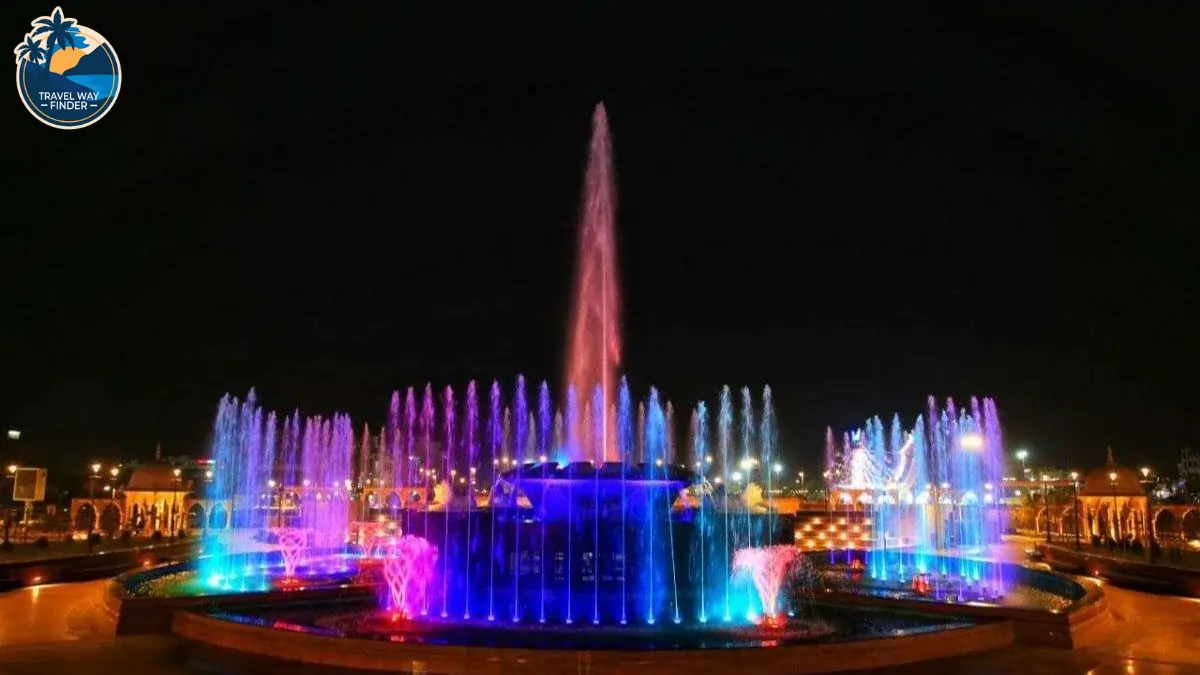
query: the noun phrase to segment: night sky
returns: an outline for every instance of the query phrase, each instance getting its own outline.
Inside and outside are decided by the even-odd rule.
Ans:
[[[595,9],[515,14],[518,3],[286,3],[260,3],[78,3],[63,9],[113,42],[126,80],[111,114],[90,128],[68,132],[45,127],[26,113],[14,92],[0,108],[4,155],[0,335],[0,421],[25,432],[13,458],[63,471],[114,455],[149,457],[160,440],[165,454],[203,455],[218,397],[256,387],[264,407],[320,413],[344,411],[375,425],[384,419],[390,391],[412,384],[463,387],[468,380],[561,379],[579,197],[592,106],[604,100],[614,133],[627,373],[639,389],[655,383],[682,409],[728,385],[774,389],[788,466],[818,471],[823,429],[853,427],[869,414],[916,416],[928,395],[997,398],[1010,448],[1024,443],[1039,463],[1094,465],[1111,443],[1119,459],[1173,470],[1179,448],[1198,441],[1197,272],[1200,151],[1193,16],[1163,15],[1140,3],[1123,16],[1089,5],[1074,16],[992,7],[970,13],[952,2],[926,12],[903,3],[797,3],[794,15],[751,16],[734,6],[648,11],[646,3],[554,3]],[[0,25],[12,45],[54,5],[20,1],[0,7]]]

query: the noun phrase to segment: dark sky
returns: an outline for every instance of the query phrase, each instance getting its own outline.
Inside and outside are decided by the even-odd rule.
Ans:
[[[113,42],[126,78],[108,117],[83,131],[53,131],[26,114],[15,94],[2,106],[4,159],[0,334],[0,421],[23,429],[24,460],[71,468],[115,453],[148,456],[160,440],[166,453],[202,454],[218,397],[257,386],[265,407],[351,413],[360,421],[381,422],[390,390],[412,384],[561,377],[580,186],[592,106],[605,100],[612,126],[619,188],[626,366],[637,386],[659,385],[681,408],[728,385],[773,386],[788,462],[817,470],[823,427],[847,428],[870,414],[918,414],[927,395],[996,397],[1011,445],[1026,444],[1040,461],[1098,463],[1110,443],[1121,460],[1166,465],[1200,435],[1196,321],[1200,144],[1193,16],[1161,14],[1143,3],[1121,15],[1092,5],[1054,15],[992,3],[971,12],[950,2],[928,12],[908,3],[797,3],[793,14],[753,16],[737,5],[567,3],[555,13],[514,13],[517,3],[286,3],[154,3],[78,2],[63,9]],[[50,5],[20,1],[0,7],[0,24],[13,45]]]

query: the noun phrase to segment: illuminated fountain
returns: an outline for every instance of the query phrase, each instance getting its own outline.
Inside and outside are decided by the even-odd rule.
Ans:
[[[277,528],[273,530],[282,558],[284,580],[289,582],[295,579],[297,570],[302,559],[310,538],[310,534],[307,530],[300,528]]]
[[[749,575],[759,596],[764,621],[770,626],[779,623],[778,599],[781,590],[800,558],[799,549],[788,544],[764,547],[740,549],[734,554],[734,573],[744,573]]]
[[[154,568],[118,582],[140,602],[122,604],[122,611],[146,613],[158,596],[187,607],[172,626],[187,640],[222,645],[222,622],[237,622],[241,632],[282,630],[261,641],[239,639],[237,649],[274,657],[285,642],[303,645],[295,654],[328,665],[336,654],[361,664],[362,639],[376,640],[369,652],[399,671],[423,660],[458,664],[480,659],[498,668],[634,671],[649,665],[665,673],[701,663],[690,650],[739,648],[712,667],[794,673],[804,642],[823,641],[818,650],[841,651],[852,640],[899,637],[923,655],[936,652],[936,637],[922,642],[921,632],[972,628],[968,620],[886,611],[895,596],[973,599],[1000,585],[999,572],[967,555],[947,556],[946,551],[973,552],[1002,529],[986,515],[1002,458],[999,425],[990,399],[959,414],[951,403],[904,431],[897,418],[887,434],[877,418],[838,445],[831,431],[825,440],[833,495],[813,540],[835,530],[833,510],[860,543],[872,541],[860,528],[874,529],[874,547],[851,560],[846,532],[841,534],[852,581],[868,575],[869,599],[839,595],[829,582],[841,559],[820,570],[792,544],[802,532],[777,506],[780,449],[771,389],[721,387],[713,405],[700,401],[680,435],[673,403],[652,387],[639,397],[620,374],[621,351],[615,239],[613,170],[606,112],[595,109],[579,226],[579,255],[563,388],[516,378],[511,388],[497,381],[448,386],[420,385],[392,393],[381,428],[356,430],[346,415],[303,417],[262,412],[253,391],[243,400],[222,398],[214,425],[207,537],[198,572],[183,565]],[[1074,603],[1083,591],[1073,588],[1060,599]],[[868,643],[864,663],[881,663]],[[574,651],[570,659],[538,650]],[[893,660],[912,659],[890,647]]]
[[[897,415],[887,432],[878,416],[867,421],[864,427],[845,435],[841,456],[826,443],[832,487],[831,508],[840,510],[844,520],[860,516],[872,531],[872,545],[867,548],[866,567],[870,580],[906,587],[917,577],[916,585],[924,588],[932,577],[933,595],[949,594],[964,597],[993,599],[1004,590],[999,566],[985,562],[989,544],[998,541],[1004,530],[1003,513],[996,503],[1005,463],[998,412],[993,400],[971,398],[968,409],[959,410],[951,399],[940,410],[934,397],[929,397],[927,414],[917,417],[913,427],[905,431]],[[846,562],[853,557],[847,544]]]
[[[386,586],[386,593],[382,599],[384,609],[391,613],[392,618],[414,619],[428,603],[428,594],[435,577],[437,550],[427,539],[410,535],[403,535],[392,544],[384,555],[382,568]]]

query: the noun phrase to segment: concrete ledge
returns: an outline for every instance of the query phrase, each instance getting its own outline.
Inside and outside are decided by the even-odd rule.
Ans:
[[[157,566],[151,569],[141,569],[118,576],[109,583],[104,610],[115,619],[117,636],[142,635],[167,635],[171,633],[171,624],[174,613],[180,610],[215,609],[231,605],[264,604],[283,606],[294,603],[351,601],[374,597],[374,589],[365,586],[343,585],[309,589],[302,591],[287,591],[279,590],[262,592],[180,597],[142,597],[130,595],[128,585],[137,581],[189,570],[195,567],[196,560]]]
[[[82,555],[4,563],[0,564],[0,590],[8,590],[40,584],[81,581],[104,578],[133,569],[141,569],[152,566],[160,559],[176,560],[193,556],[199,543],[192,541],[172,543],[168,543]]]
[[[973,619],[979,621],[1004,621],[1013,624],[1015,641],[1018,645],[1075,649],[1087,644],[1085,636],[1094,632],[1093,621],[1104,625],[1108,620],[1108,607],[1101,588],[1092,584],[1077,584],[1084,595],[1064,611],[1055,611],[958,603],[946,603],[832,592],[826,593],[818,598],[842,605],[894,608],[899,610]]]
[[[1099,577],[1118,586],[1127,586],[1135,589],[1156,592],[1164,592],[1192,597],[1200,597],[1200,571],[1163,564],[1154,564],[1109,556],[1097,551],[1090,551],[1086,548],[1080,551],[1055,545],[1040,543],[1036,547],[1043,557],[1043,561],[1056,570]]]
[[[447,675],[470,675],[532,673],[539,675],[642,673],[661,675],[726,675],[737,672],[804,674],[887,667],[1008,647],[1014,643],[1013,623],[1004,621],[911,636],[764,648],[691,650],[628,651],[542,650],[412,644],[361,639],[337,638],[226,621],[188,611],[176,611],[171,628],[176,635],[199,646],[212,647],[275,661],[276,670],[296,663],[355,671],[392,671]]]

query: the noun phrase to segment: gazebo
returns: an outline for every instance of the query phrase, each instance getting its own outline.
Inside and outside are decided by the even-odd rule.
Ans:
[[[1083,534],[1112,540],[1141,539],[1147,535],[1147,520],[1148,496],[1137,471],[1120,465],[1115,462],[1111,448],[1109,447],[1107,461],[1103,466],[1093,470],[1087,474],[1078,490],[1078,501],[1082,514]]]

